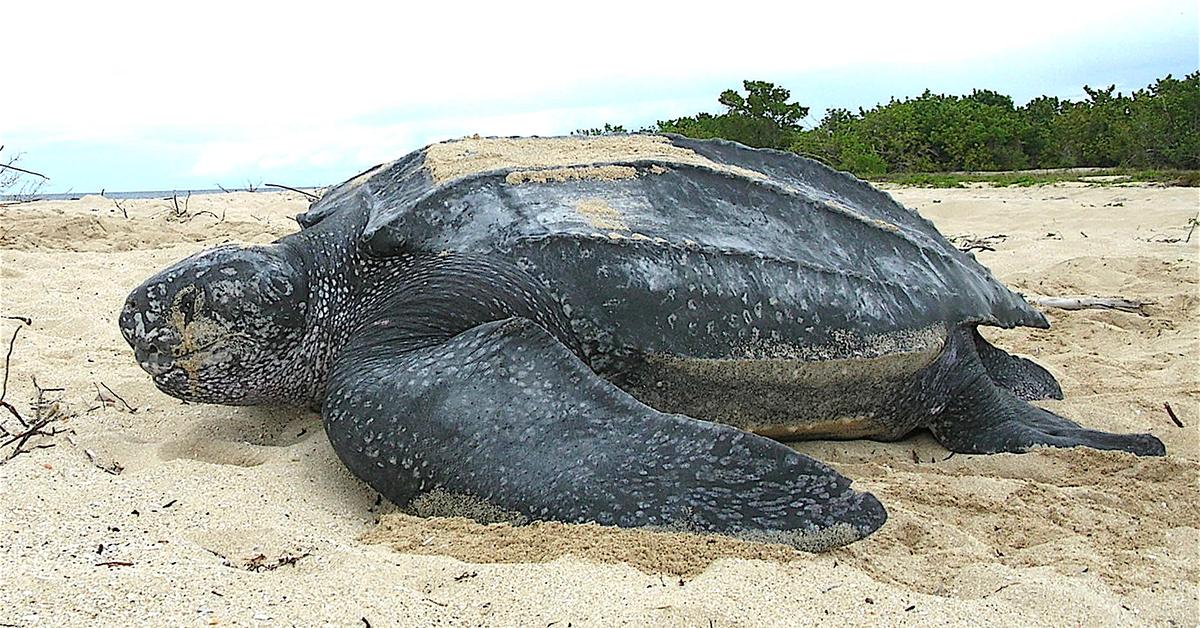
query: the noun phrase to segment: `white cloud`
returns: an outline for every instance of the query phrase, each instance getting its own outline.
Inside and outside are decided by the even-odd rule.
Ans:
[[[8,3],[1,11],[8,55],[0,98],[0,134],[50,140],[125,142],[187,136],[194,138],[195,174],[218,175],[246,168],[383,160],[438,135],[559,133],[602,121],[637,119],[633,111],[670,116],[665,97],[693,98],[696,83],[716,77],[767,78],[833,68],[876,64],[995,63],[1007,54],[1078,38],[1141,29],[1151,34],[1196,20],[1195,0],[1124,2],[1015,0],[1004,3],[932,2],[781,3],[748,0],[713,6],[616,0],[605,3],[531,2],[309,3],[266,3],[224,0],[196,3],[59,1]]]
[[[195,142],[196,160],[190,175],[217,178],[249,172],[277,171],[296,166],[323,167],[344,163],[363,163],[363,159],[385,161],[378,156],[385,154],[391,158],[410,147],[413,141],[406,126],[370,127],[347,125],[330,125],[293,133],[256,133],[250,130],[237,139],[211,142]],[[364,147],[370,147],[370,152],[364,152]]]
[[[513,135],[553,135],[597,124],[595,120],[613,120],[663,108],[663,103],[651,102],[628,107],[582,107],[558,108],[493,115],[464,115],[423,117],[404,124],[372,125],[350,122],[314,126],[293,134],[280,132],[266,133],[247,131],[241,140],[231,141],[199,142],[196,163],[190,175],[216,177],[251,171],[275,170],[296,165],[323,166],[344,165],[363,167],[391,160],[417,146],[436,141],[473,134],[502,136]]]
[[[463,102],[536,101],[539,94],[551,98],[585,85],[620,85],[628,80],[654,81],[750,72],[760,75],[871,62],[920,63],[947,58],[972,59],[1096,29],[1134,28],[1148,17],[1162,18],[1181,3],[1009,2],[1002,5],[954,2],[908,3],[780,3],[746,2],[706,9],[697,5],[615,1],[587,12],[562,2],[452,3],[394,3],[369,9],[349,3],[321,3],[319,10],[299,4],[218,1],[186,4],[152,2],[10,3],[3,11],[8,49],[22,52],[20,61],[6,66],[6,83],[20,89],[21,98],[5,100],[4,129],[16,124],[53,130],[83,127],[98,132],[123,132],[155,125],[206,124],[291,124],[353,117],[386,107]]]

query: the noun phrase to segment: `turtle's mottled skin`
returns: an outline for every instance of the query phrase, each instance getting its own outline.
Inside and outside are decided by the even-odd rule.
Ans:
[[[1046,327],[1044,317],[942,238],[929,222],[862,182],[794,155],[670,135],[615,140],[572,138],[524,140],[528,146],[567,152],[613,145],[609,158],[544,165],[503,162],[435,177],[448,147],[467,160],[518,140],[474,140],[425,148],[334,188],[299,218],[303,230],[264,247],[223,246],[185,259],[148,280],[131,294],[119,322],[140,363],[164,392],[189,401],[234,404],[303,404],[320,408],[335,451],[357,476],[401,506],[433,490],[451,491],[530,518],[684,528],[821,549],[859,539],[881,526],[887,514],[874,496],[854,491],[845,477],[774,440],[817,437],[895,439],[925,427],[952,451],[983,453],[1078,445],[1160,456],[1165,449],[1153,435],[1093,432],[1024,400],[1062,396],[1055,379],[1041,367],[991,346],[976,332],[977,325]]]

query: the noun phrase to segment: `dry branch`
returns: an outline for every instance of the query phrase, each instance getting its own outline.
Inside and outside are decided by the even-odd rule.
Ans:
[[[0,381],[0,403],[2,403],[6,394],[10,360],[17,336],[21,328],[19,325],[14,330],[12,335],[9,341],[7,350],[4,361],[4,372],[2,381]]]
[[[267,187],[274,187],[298,193],[313,201],[319,200],[320,197],[316,195],[296,188],[274,183],[264,183],[263,185]]]
[[[132,413],[136,413],[137,409],[130,404],[105,383],[101,381],[102,382],[94,383],[97,391],[97,398],[103,405],[114,405],[118,401],[125,407],[128,412]],[[100,391],[102,387],[104,392]],[[107,396],[103,393],[106,392]]]
[[[194,212],[190,212],[190,204],[191,190],[187,192],[181,203],[177,193],[173,193],[171,197],[163,199],[171,201],[170,214],[169,212],[168,219],[184,222],[189,222],[193,219],[202,215],[208,215],[220,222],[225,221],[225,209],[222,210],[222,214],[218,216],[215,212],[207,210],[201,210]]]
[[[45,180],[49,180],[49,177],[40,173],[33,171],[14,166],[10,164],[4,164],[0,163],[0,169],[7,169],[39,177]]]
[[[1184,428],[1185,426],[1182,422],[1177,416],[1168,402],[1164,402],[1163,405],[1164,409],[1170,418],[1176,426],[1180,428]]]
[[[188,191],[181,208],[177,194],[178,193],[173,193],[171,198],[174,212],[173,217],[179,219],[183,219],[189,217],[188,204],[189,206],[191,193],[192,192]]]
[[[1144,314],[1143,307],[1152,302],[1135,300],[1118,297],[1040,297],[1034,300],[1041,307],[1068,310],[1101,309],[1109,309],[1140,314]]]
[[[35,436],[55,436],[63,431],[48,426],[52,423],[64,417],[64,413],[60,407],[61,399],[46,399],[46,392],[62,392],[64,388],[42,388],[34,377],[32,383],[37,392],[34,408],[35,415],[32,421],[25,420],[12,405],[4,402],[4,407],[16,416],[23,429],[17,433],[12,433],[0,428],[7,438],[0,444],[0,449],[15,444],[13,449],[3,460],[10,460],[20,454],[31,450],[49,447],[54,444],[36,444],[26,449],[27,443]],[[7,361],[4,367],[7,374]]]
[[[202,210],[190,215],[187,219],[188,221],[201,215],[207,214],[218,220],[218,222],[223,222],[225,218],[224,213],[224,209],[221,216],[217,216],[214,212],[207,210]]]
[[[0,204],[0,208],[37,200],[37,193],[41,186],[50,179],[43,174],[13,165],[22,157],[19,153],[6,159],[0,166],[0,192],[10,197]],[[22,181],[23,175],[31,175],[40,179],[35,182],[27,183]],[[0,152],[4,149],[4,145],[0,145]]]
[[[34,405],[34,418],[30,420],[26,419],[15,406],[5,400],[11,357],[17,336],[22,327],[18,326],[11,336],[3,364],[3,374],[0,385],[0,406],[15,418],[20,427],[17,431],[11,431],[0,424],[0,449],[13,445],[13,450],[1,458],[0,462],[6,461],[30,450],[53,446],[53,444],[35,444],[26,450],[26,446],[34,436],[53,436],[62,432],[48,426],[64,416],[59,404],[61,399],[50,400],[45,397],[47,392],[62,392],[63,388],[42,388],[35,378],[31,378],[37,395]],[[3,318],[15,319],[27,324],[28,318],[7,316]]]

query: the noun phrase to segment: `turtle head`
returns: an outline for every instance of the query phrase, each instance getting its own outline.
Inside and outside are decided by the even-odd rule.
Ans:
[[[232,404],[301,401],[286,398],[288,377],[295,378],[294,363],[305,331],[309,294],[303,263],[283,244],[244,247],[228,244],[188,257],[147,280],[129,295],[119,319],[120,330],[133,349],[138,362],[163,392],[187,401]]]

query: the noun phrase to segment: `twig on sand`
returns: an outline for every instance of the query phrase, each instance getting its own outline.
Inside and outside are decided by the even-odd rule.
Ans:
[[[61,432],[48,426],[61,417],[57,400],[48,404],[42,397],[43,390],[39,390],[37,396],[36,417],[28,427],[16,433],[4,432],[8,438],[0,444],[0,450],[16,442],[16,446],[3,459],[10,460],[30,450],[25,448],[25,444],[29,443],[29,439],[36,436],[54,436]],[[37,444],[31,449],[43,449],[47,445]],[[5,407],[16,413],[16,409],[6,403]],[[25,419],[19,419],[21,423],[25,424]]]
[[[194,218],[199,216],[205,214],[209,215],[218,220],[218,222],[223,222],[225,219],[225,211],[223,210],[221,216],[217,216],[214,212],[207,210],[201,210],[189,216],[188,219],[189,221]]]
[[[14,330],[9,342],[4,361],[4,372],[2,381],[0,381],[0,402],[3,402],[5,396],[7,391],[7,385],[10,362],[16,339],[21,327],[17,326]],[[32,325],[32,320],[26,317],[12,316],[4,316],[5,319],[18,320],[22,322],[26,325]]]
[[[102,403],[106,405],[120,401],[130,413],[136,413],[137,409],[131,405],[102,381],[95,384],[97,392],[97,399]],[[104,397],[100,390],[101,386],[112,398],[110,399]]]
[[[180,205],[177,193],[173,193],[171,198],[174,212],[173,217],[179,219],[183,219],[190,216],[188,209],[191,193],[189,190],[184,199],[182,209]]]
[[[259,572],[266,571],[272,571],[287,565],[295,565],[301,559],[311,556],[310,552],[305,552],[300,554],[295,554],[285,553],[275,559],[269,559],[263,554],[258,554],[244,560],[242,565],[236,566],[249,571]],[[227,566],[234,566],[226,561]]]
[[[101,462],[95,452],[86,448],[83,450],[90,463],[97,468],[112,475],[119,475],[123,472],[124,468],[120,463],[114,460],[110,462]]]
[[[1136,300],[1119,297],[1040,297],[1035,299],[1035,303],[1043,307],[1070,310],[1097,309],[1109,309],[1146,315],[1142,307],[1153,302]]]
[[[298,193],[313,201],[319,200],[319,196],[296,188],[274,183],[264,183],[263,186],[268,187],[280,188],[286,190]]]
[[[9,460],[32,449],[47,448],[48,444],[35,444],[29,449],[25,449],[28,442],[35,436],[53,436],[61,432],[53,428],[47,429],[50,424],[62,417],[62,412],[58,404],[60,400],[47,400],[45,396],[47,392],[61,392],[63,388],[42,388],[35,378],[31,378],[37,393],[34,409],[35,415],[32,420],[26,419],[15,406],[5,400],[11,358],[16,339],[21,328],[19,325],[14,331],[10,339],[3,363],[3,375],[0,379],[0,406],[9,412],[16,420],[21,428],[14,432],[6,428],[0,422],[0,438],[4,439],[0,444],[0,450],[14,444],[13,450],[3,457],[0,462]],[[6,317],[5,318],[28,321],[25,317]]]
[[[191,194],[188,190],[181,204],[177,193],[173,193],[170,199],[172,202],[172,212],[168,218],[184,222],[189,222],[196,217],[207,214],[220,222],[225,221],[225,209],[219,217],[215,212],[207,210],[202,210],[195,212],[191,212],[189,207]]]
[[[20,432],[13,434],[3,430],[8,439],[0,443],[0,449],[15,444],[14,449],[5,456],[3,460],[10,460],[20,454],[30,450],[25,448],[29,440],[35,436],[53,436],[62,432],[54,428],[47,429],[50,424],[63,417],[58,405],[58,400],[49,401],[45,399],[45,393],[62,389],[43,389],[38,386],[35,378],[34,385],[38,392],[37,400],[35,404],[35,418],[28,422],[19,415],[15,408],[5,402],[5,407],[15,414],[25,428]],[[44,445],[33,445],[33,449],[44,448]]]
[[[1164,402],[1163,406],[1168,415],[1177,427],[1184,428],[1185,426],[1181,420],[1177,416],[1168,402]]]
[[[16,419],[23,429],[28,429],[29,425],[14,406],[4,400],[7,390],[7,384],[11,357],[17,336],[21,328],[18,326],[14,330],[9,342],[4,361],[4,371],[2,379],[0,382],[0,406],[10,412],[12,416]],[[0,423],[0,435],[7,436],[11,434]]]
[[[963,252],[970,252],[974,250],[987,251],[995,251],[994,245],[1004,241],[1009,237],[1005,234],[995,234],[979,237],[968,234],[966,235],[952,236],[948,238],[950,242]]]
[[[985,598],[995,594],[1005,589],[1016,585],[1021,583],[1019,582],[1011,582],[1005,584],[988,594],[983,596]]]

